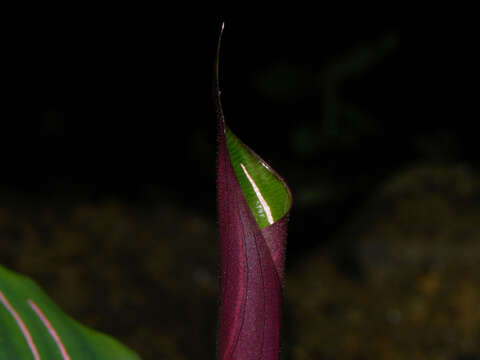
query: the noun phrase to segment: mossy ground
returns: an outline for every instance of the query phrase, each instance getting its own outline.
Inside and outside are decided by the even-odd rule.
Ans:
[[[399,172],[378,188],[371,199],[354,217],[350,225],[340,232],[331,252],[316,252],[288,275],[287,294],[295,319],[292,359],[480,359],[480,285],[480,227],[479,178],[466,167],[430,164],[422,164]],[[355,263],[356,273],[342,271],[341,260],[347,253],[349,262]]]
[[[19,201],[4,203],[0,210],[0,240],[2,244],[0,260],[5,266],[30,276],[37,281],[66,312],[83,323],[112,335],[139,353],[143,359],[188,359],[197,353],[203,356],[215,353],[217,289],[215,224],[198,215],[182,211],[170,204],[147,209],[129,206],[115,201],[92,204],[51,200],[37,201],[32,207],[26,198]]]
[[[315,359],[480,359],[480,227],[480,178],[466,167],[454,165],[422,164],[397,172],[372,192],[372,196],[327,245],[314,249],[290,266],[285,285],[285,342],[282,359],[294,360]],[[167,201],[154,206],[138,206],[119,201],[83,202],[79,200],[36,199],[9,195],[4,195],[0,213],[0,263],[34,278],[64,310],[85,324],[111,334],[135,350],[145,359],[213,359],[215,355],[218,295],[217,238],[214,219]]]

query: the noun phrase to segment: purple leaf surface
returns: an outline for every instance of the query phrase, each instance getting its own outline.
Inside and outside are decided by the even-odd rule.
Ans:
[[[282,287],[289,206],[285,214],[268,226],[261,229],[251,209],[235,171],[227,141],[227,135],[230,131],[225,124],[218,91],[217,92],[219,134],[217,168],[217,193],[220,247],[221,283],[221,301],[219,319],[218,348],[218,359],[223,360],[248,360],[252,359],[275,360],[279,359],[282,310]],[[276,175],[285,187],[290,197],[288,188],[281,178],[262,160],[258,158],[259,163]],[[256,156],[246,145],[245,151]]]

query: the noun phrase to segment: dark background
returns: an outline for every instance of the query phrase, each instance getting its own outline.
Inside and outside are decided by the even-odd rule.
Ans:
[[[3,160],[2,183],[21,190],[42,193],[78,185],[99,197],[116,196],[144,200],[147,189],[166,189],[187,201],[204,192],[213,192],[215,124],[211,85],[219,21],[176,21],[152,23],[137,21],[99,24],[78,28],[64,24],[15,29],[15,36],[3,45],[3,94],[1,141]],[[280,21],[274,22],[228,18],[221,67],[225,111],[233,129],[284,173],[291,168],[309,173],[330,172],[342,182],[361,178],[377,179],[400,164],[424,157],[444,156],[476,163],[475,122],[477,96],[474,64],[477,58],[474,34],[452,28],[380,27],[366,30],[355,26]],[[428,149],[418,143],[434,134],[444,135],[445,141]],[[190,174],[195,174],[195,184],[191,184]]]
[[[290,185],[294,196],[289,238],[287,267],[291,272],[313,251],[333,248],[337,234],[344,228],[383,182],[398,171],[416,163],[466,164],[475,172],[479,164],[477,143],[478,97],[477,39],[470,30],[441,26],[361,26],[330,20],[315,21],[285,19],[270,21],[227,16],[221,59],[221,82],[225,115],[233,131],[276,169]],[[33,207],[58,209],[57,204],[75,209],[79,202],[97,209],[109,202],[122,209],[142,209],[139,216],[161,206],[171,216],[170,233],[190,217],[200,217],[209,227],[210,246],[215,244],[215,179],[216,123],[212,86],[217,37],[222,19],[212,17],[198,20],[174,19],[158,21],[128,18],[71,25],[68,19],[61,23],[17,24],[2,45],[2,99],[0,130],[1,173],[0,188],[6,212],[20,202],[19,219]],[[183,356],[214,356],[215,318],[205,325],[211,343],[191,347],[183,343],[174,348]],[[335,266],[354,277],[359,274],[356,263],[341,255]],[[115,335],[117,327],[90,320],[92,324]],[[213,315],[216,310],[214,289],[207,302]],[[177,268],[188,267],[188,257],[175,259]],[[26,272],[11,258],[1,260],[17,270]],[[154,293],[153,284],[145,283],[143,291]],[[142,354],[135,340],[125,340]],[[118,258],[122,266],[131,266],[128,259]],[[48,288],[48,277],[38,279]],[[7,235],[1,246],[10,247]],[[131,338],[118,331],[121,340]],[[181,306],[172,313],[183,313]]]
[[[171,189],[179,198],[190,199],[199,194],[213,191],[215,124],[211,85],[219,20],[152,22],[137,20],[78,27],[65,24],[25,27],[19,26],[3,46],[3,95],[1,139],[3,158],[2,183],[21,190],[44,193],[77,184],[100,197],[111,195],[143,200],[146,189]],[[395,26],[366,29],[341,24],[282,21],[274,22],[227,18],[221,68],[225,111],[232,128],[284,173],[293,168],[298,172],[331,172],[340,182],[383,176],[400,164],[428,156],[447,156],[476,163],[475,122],[477,93],[475,75],[476,50],[474,34],[452,28]],[[441,133],[445,141],[428,149],[419,145],[420,138],[428,138]],[[195,184],[191,184],[190,174],[195,174]]]

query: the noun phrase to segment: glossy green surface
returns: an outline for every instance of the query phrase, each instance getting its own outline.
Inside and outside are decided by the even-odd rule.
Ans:
[[[272,224],[284,216],[289,210],[291,203],[291,195],[288,188],[282,179],[260,158],[249,148],[235,136],[227,126],[226,131],[226,138],[227,146],[232,164],[236,175],[248,204],[261,230],[262,229]]]
[[[137,355],[113,339],[96,331],[86,328],[63,313],[32,280],[8,270],[0,266],[0,360],[8,360],[17,359],[21,360],[38,359],[54,360],[59,359],[99,360],[104,359],[133,360],[140,359]],[[35,307],[40,310],[44,318],[35,311]],[[47,320],[50,327],[46,325],[45,319]]]

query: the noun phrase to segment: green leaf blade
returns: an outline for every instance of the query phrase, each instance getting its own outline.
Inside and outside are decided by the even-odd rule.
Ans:
[[[138,356],[133,352],[111,338],[96,331],[87,328],[64,314],[48,297],[39,286],[27,277],[17,274],[0,266],[0,290],[3,301],[0,301],[0,360],[22,359],[36,359],[37,352],[38,358],[52,360],[99,359],[139,360]],[[22,332],[22,327],[27,330]]]
[[[226,126],[226,142],[233,168],[247,202],[258,224],[260,229],[264,229],[280,219],[287,214],[291,206],[292,198],[289,188],[278,174],[246,145]]]

